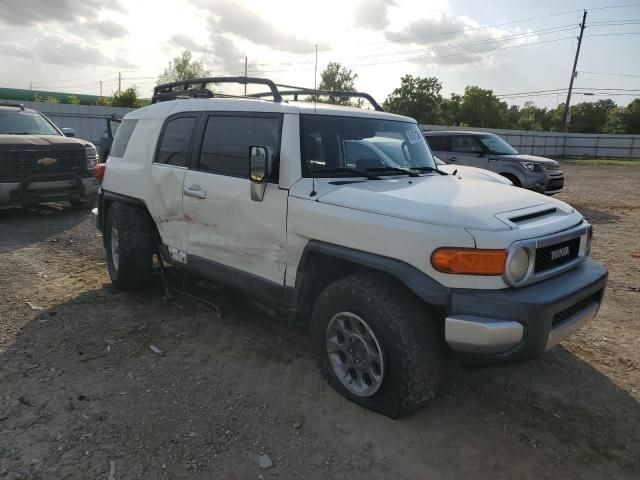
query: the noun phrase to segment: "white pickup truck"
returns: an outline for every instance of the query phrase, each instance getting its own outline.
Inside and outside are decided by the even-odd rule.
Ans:
[[[412,411],[433,398],[441,381],[443,359],[450,354],[473,359],[506,361],[538,357],[596,315],[602,301],[608,270],[589,259],[592,228],[578,211],[560,200],[500,183],[439,170],[415,120],[382,112],[373,99],[374,110],[284,100],[313,92],[275,85],[271,80],[245,77],[216,77],[156,86],[153,103],[125,116],[111,149],[95,215],[98,228],[103,232],[109,273],[115,286],[122,289],[145,287],[151,280],[154,253],[177,268],[241,289],[286,311],[291,324],[309,328],[320,370],[334,389],[358,404],[395,418]],[[206,87],[209,83],[265,84],[270,91],[243,98],[218,96]],[[371,99],[364,93],[339,93]],[[371,155],[372,149],[385,155]]]

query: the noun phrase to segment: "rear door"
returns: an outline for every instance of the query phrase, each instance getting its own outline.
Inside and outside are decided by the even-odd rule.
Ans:
[[[285,267],[286,212],[288,191],[278,187],[278,164],[282,123],[282,114],[233,112],[219,112],[207,115],[200,134],[196,153],[184,181],[184,216],[187,221],[188,261],[191,266],[203,273],[218,276],[222,273],[229,283],[250,281],[250,277],[276,284],[281,287],[284,283]],[[270,176],[262,202],[251,199],[249,173],[249,146],[266,146],[275,153]]]
[[[171,257],[176,261],[184,262],[187,248],[185,222],[183,207],[183,184],[191,154],[200,113],[182,113],[168,118],[162,128],[151,169],[148,197],[154,201],[147,205],[157,225],[164,243],[168,247]]]
[[[479,141],[473,135],[451,135],[451,146],[446,161],[451,164],[458,164],[488,169],[488,157]]]
[[[429,136],[424,136],[428,144],[433,155],[437,157],[441,160],[446,162],[450,145],[450,137],[445,135],[433,135]]]

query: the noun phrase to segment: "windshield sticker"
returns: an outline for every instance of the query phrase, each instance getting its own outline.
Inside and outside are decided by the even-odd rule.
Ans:
[[[420,142],[422,139],[422,135],[420,131],[416,130],[410,130],[406,132],[406,134],[407,138],[411,144],[415,144]]]

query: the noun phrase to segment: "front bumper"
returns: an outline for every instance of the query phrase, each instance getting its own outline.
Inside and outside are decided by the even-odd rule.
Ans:
[[[549,195],[559,193],[563,190],[565,178],[563,173],[559,170],[555,170],[548,173],[547,181],[545,187],[545,193]]]
[[[606,268],[592,261],[588,261],[575,268],[548,280],[525,287],[496,290],[481,290],[455,289],[451,291],[447,316],[445,320],[445,339],[453,350],[471,356],[476,356],[499,360],[517,360],[537,357],[560,342],[595,317],[602,301],[608,275]]]
[[[75,174],[61,174],[39,175],[29,176],[19,183],[0,183],[0,204],[9,205],[20,205],[62,201],[90,201],[96,198],[98,185],[94,177],[81,177]]]

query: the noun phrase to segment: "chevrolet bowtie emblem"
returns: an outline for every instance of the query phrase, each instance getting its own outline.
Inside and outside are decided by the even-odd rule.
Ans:
[[[56,158],[46,157],[38,160],[37,163],[38,165],[42,165],[49,166],[54,164],[57,163],[57,159]]]

